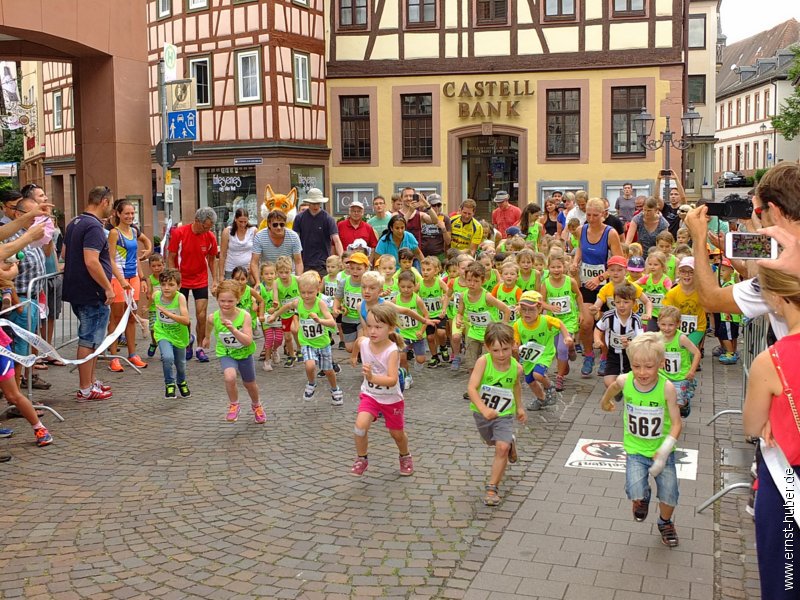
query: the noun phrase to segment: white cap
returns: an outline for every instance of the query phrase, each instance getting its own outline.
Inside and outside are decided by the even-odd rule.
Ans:
[[[363,203],[357,200],[353,200],[349,205],[349,207],[353,207],[362,208],[363,210],[364,206]]]

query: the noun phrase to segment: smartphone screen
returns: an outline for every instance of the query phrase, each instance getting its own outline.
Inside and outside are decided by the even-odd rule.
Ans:
[[[774,240],[767,235],[748,233],[729,232],[726,236],[726,254],[729,258],[745,260],[752,259],[761,259],[776,258],[776,249],[773,251]]]

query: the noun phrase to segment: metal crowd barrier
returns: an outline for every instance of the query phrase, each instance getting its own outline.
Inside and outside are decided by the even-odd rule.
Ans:
[[[741,330],[742,334],[741,338],[742,344],[740,353],[742,369],[742,407],[746,396],[750,369],[754,358],[768,347],[769,318],[765,315],[743,323]],[[723,496],[736,489],[752,488],[752,483],[744,482],[740,482],[731,484],[720,490],[698,506],[697,513],[702,512]],[[742,414],[742,409],[728,409],[717,412],[706,425],[711,426],[720,416],[732,414]]]

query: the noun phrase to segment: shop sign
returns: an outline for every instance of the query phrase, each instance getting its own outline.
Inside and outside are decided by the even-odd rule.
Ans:
[[[263,165],[263,158],[259,157],[242,157],[240,158],[234,158],[234,165],[238,166],[255,165]]]
[[[233,192],[239,190],[242,186],[242,181],[239,176],[231,175],[212,174],[212,186],[216,192]]]
[[[458,98],[458,117],[463,118],[520,117],[519,111],[520,99],[534,95],[531,80],[497,80],[495,81],[478,81],[473,83],[449,81],[443,85],[443,95],[447,98]]]
[[[324,171],[323,167],[315,166],[310,166],[290,165],[290,185],[298,190],[299,198],[304,199],[311,188],[316,188],[324,191]]]

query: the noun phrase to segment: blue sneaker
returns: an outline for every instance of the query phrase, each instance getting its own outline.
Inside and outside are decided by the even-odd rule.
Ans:
[[[157,349],[157,345],[153,344],[150,344],[147,351],[147,356],[150,358],[154,357]]]
[[[195,340],[195,336],[194,335],[190,335],[189,345],[187,346],[185,356],[186,361],[188,361],[192,359],[194,354],[193,351],[193,345]]]
[[[585,356],[583,362],[581,370],[581,375],[584,377],[590,377],[594,368],[594,356]]]
[[[197,349],[196,354],[197,360],[201,363],[208,363],[209,359],[203,349]]]
[[[4,428],[0,428],[0,438],[9,438],[13,435],[13,431],[12,429]]]
[[[726,365],[733,365],[737,363],[739,358],[738,354],[732,353],[723,353],[719,358],[719,362]]]
[[[601,358],[599,364],[597,375],[600,376],[605,376],[607,367],[607,360]]]

